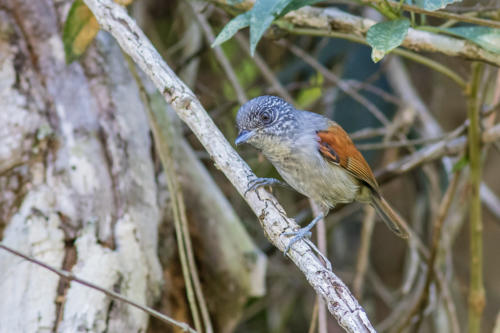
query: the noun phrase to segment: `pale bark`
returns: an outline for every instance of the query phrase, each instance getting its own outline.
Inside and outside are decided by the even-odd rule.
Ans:
[[[65,63],[60,27],[71,2],[58,2],[58,8],[49,0],[0,0],[0,128],[0,183],[2,190],[0,197],[0,239],[6,244],[53,266],[67,270],[104,288],[116,291],[141,304],[152,305],[159,299],[162,283],[162,271],[158,258],[158,225],[164,218],[162,209],[165,191],[159,182],[153,163],[151,138],[144,104],[140,97],[139,88],[116,42],[105,32],[100,33],[81,61],[69,65]],[[211,312],[224,332],[234,327],[249,296],[263,295],[266,258],[252,242],[232,208],[184,140],[179,140],[179,161],[194,166],[187,171],[181,168],[181,180],[192,202],[198,204],[192,228],[199,234],[211,236],[198,241],[196,250],[204,271]],[[70,332],[144,332],[148,326],[147,314],[79,284],[62,281],[57,275],[0,250],[0,332],[30,332],[47,331]],[[224,293],[216,293],[229,287]]]
[[[157,243],[156,231],[160,216],[157,201],[155,172],[150,154],[151,145],[147,121],[133,79],[116,64],[121,60],[95,56],[103,72],[93,77],[94,83],[88,80],[80,63],[66,65],[59,28],[59,15],[51,0],[0,1],[0,22],[1,27],[0,40],[0,92],[9,98],[0,98],[2,138],[0,146],[5,147],[1,155],[2,177],[7,183],[21,174],[25,192],[12,203],[4,192],[1,203],[18,204],[12,217],[7,220],[2,242],[56,267],[64,268],[103,287],[116,290],[140,303],[152,303],[160,291],[161,271],[156,253]],[[79,332],[145,331],[149,317],[141,311],[112,301],[104,295],[76,284],[66,285],[54,274],[2,251],[0,255],[0,295],[0,332],[33,332],[44,331]]]
[[[249,180],[255,177],[247,165],[232,148],[207,114],[191,90],[182,82],[178,78],[161,58],[158,53],[135,23],[127,14],[125,10],[109,0],[84,0],[93,12],[102,28],[108,31],[116,38],[120,45],[148,75],[168,102],[176,111],[181,118],[193,131],[209,153],[216,164],[233,184],[240,194],[244,194],[247,188]],[[363,309],[351,294],[346,286],[332,271],[325,268],[305,241],[299,241],[293,245],[287,255],[305,275],[307,279],[319,295],[324,298],[330,311],[336,318],[341,326],[350,332],[369,332],[374,331]],[[246,196],[247,201],[259,219],[266,235],[282,252],[288,244],[289,240],[283,233],[297,227],[296,223],[287,217],[276,199],[261,188],[256,192],[249,192]]]

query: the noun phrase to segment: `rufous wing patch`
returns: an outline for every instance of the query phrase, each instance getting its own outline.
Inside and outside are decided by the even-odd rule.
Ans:
[[[330,162],[337,164],[340,164],[340,158],[337,153],[328,143],[320,141],[320,149],[319,147],[320,152],[323,156],[326,159]]]
[[[358,150],[346,132],[337,124],[334,124],[326,130],[317,132],[319,140],[319,151],[324,158],[328,161],[336,164],[342,167],[355,177],[360,180],[366,183],[374,190],[378,192],[378,185],[370,167],[362,155]]]

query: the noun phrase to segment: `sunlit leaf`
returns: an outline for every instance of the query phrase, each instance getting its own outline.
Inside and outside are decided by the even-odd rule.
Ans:
[[[67,64],[75,60],[83,54],[98,32],[99,28],[97,21],[92,13],[82,0],[75,0],[69,12],[68,17],[64,25],[63,32],[63,40]]]
[[[274,1],[264,0],[258,0],[255,4],[251,11],[250,28],[250,50],[252,55],[254,54],[256,46],[259,40],[260,40],[264,33],[278,15],[280,15],[283,10],[288,4],[291,0],[278,0]]]
[[[477,44],[488,51],[496,53],[500,53],[500,29],[493,28],[481,26],[468,26],[464,27],[460,27],[448,28],[444,30],[453,35],[467,39]]]
[[[395,20],[377,23],[370,28],[367,33],[367,42],[372,48],[372,59],[375,63],[382,59],[384,55],[400,45],[404,41],[411,23],[406,19],[398,19]]]
[[[321,0],[257,0],[252,9],[247,12],[236,17],[227,24],[219,34],[211,47],[221,44],[229,39],[239,30],[248,26],[250,26],[250,50],[252,55],[254,54],[257,43],[259,42],[265,32],[276,18],[278,18],[284,15],[290,11],[295,10],[301,7],[319,2]]]
[[[225,42],[226,41],[236,34],[237,31],[250,25],[251,10],[247,12],[239,15],[234,18],[229,22],[226,25],[218,35],[212,44],[212,47],[214,47]]]
[[[300,109],[306,109],[316,102],[319,99],[323,96],[323,92],[321,87],[323,86],[324,80],[323,76],[319,73],[316,74],[309,79],[310,86],[299,90],[295,99],[295,102]]]
[[[449,4],[457,2],[461,2],[463,0],[416,0],[410,1],[406,0],[407,3],[415,5],[426,10],[433,11],[444,8]]]
[[[453,165],[452,170],[453,173],[460,171],[466,166],[469,164],[469,160],[467,156],[465,155]]]
[[[65,23],[64,24],[62,37],[65,51],[66,62],[69,63],[79,58],[85,51],[96,35],[99,31],[99,25],[93,14],[83,1],[84,0],[75,0],[72,5]],[[135,0],[113,0],[117,3],[124,6],[131,4]]]

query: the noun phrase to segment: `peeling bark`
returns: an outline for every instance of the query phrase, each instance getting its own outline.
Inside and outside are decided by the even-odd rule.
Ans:
[[[84,63],[65,64],[61,35],[59,30],[61,19],[52,1],[13,0],[8,2],[1,1],[0,7],[8,10],[0,12],[0,102],[2,106],[0,129],[0,167],[3,183],[11,183],[16,173],[24,177],[26,192],[18,208],[12,208],[15,194],[2,194],[2,205],[15,210],[12,218],[5,220],[3,242],[53,266],[69,268],[76,274],[106,288],[118,290],[123,294],[143,304],[152,304],[160,292],[161,270],[156,252],[157,244],[157,228],[160,218],[157,200],[156,176],[151,156],[151,142],[148,125],[136,85],[127,70],[117,60],[95,50]],[[64,332],[90,331],[94,332],[145,331],[148,324],[148,315],[119,303],[111,303],[106,296],[76,284],[66,286],[53,274],[2,252],[0,256],[0,267],[6,267],[0,276],[0,292],[8,302],[0,302],[0,332],[35,332],[45,330]],[[90,63],[100,64],[100,73],[92,72]],[[40,145],[45,140],[51,144]]]
[[[107,33],[102,32],[80,61],[66,65],[60,29],[72,1],[30,0],[0,0],[0,151],[0,241],[53,266],[67,270],[102,287],[116,291],[137,302],[151,306],[159,300],[164,276],[180,282],[175,270],[175,256],[161,268],[158,255],[158,227],[165,218],[163,209],[167,193],[158,179],[148,121],[139,88],[118,45]],[[150,321],[145,313],[78,284],[70,283],[43,269],[4,252],[0,252],[0,332],[146,332]],[[265,257],[252,242],[229,204],[185,141],[179,136],[179,163],[193,163],[191,173],[181,173],[181,180],[187,191],[205,211],[192,213],[192,233],[199,236],[210,232],[211,238],[197,240],[199,258],[210,297],[210,310],[223,331],[230,331],[234,326],[248,297],[261,295],[264,291]],[[170,314],[182,320],[184,294],[181,282],[167,286],[169,295],[175,295],[179,308],[172,307]],[[216,293],[229,286],[223,294]]]

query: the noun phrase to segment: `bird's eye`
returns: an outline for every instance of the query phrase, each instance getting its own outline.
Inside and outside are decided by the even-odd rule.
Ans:
[[[265,112],[260,115],[261,120],[264,124],[268,124],[271,120],[271,115],[267,112]]]

